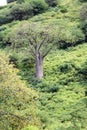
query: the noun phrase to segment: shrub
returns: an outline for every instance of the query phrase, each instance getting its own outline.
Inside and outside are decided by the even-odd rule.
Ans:
[[[67,13],[68,11],[67,12],[67,7],[63,6],[60,6],[60,11],[63,13]]]
[[[66,48],[70,46],[74,46],[78,44],[83,43],[81,42],[85,40],[85,36],[81,29],[77,27],[73,26],[75,27],[67,27],[67,29],[62,30],[59,35],[59,40],[58,44],[59,48],[65,49]]]
[[[37,118],[36,117],[35,111],[34,98],[37,99],[38,96],[35,91],[30,88],[27,88],[25,82],[20,80],[20,78],[21,77],[17,76],[18,70],[14,68],[12,64],[9,64],[9,60],[7,56],[2,52],[0,50],[0,117],[1,115],[0,129],[4,129],[3,130],[7,129],[11,130],[10,129],[18,130],[23,128],[30,124],[34,125],[38,125],[39,123]]]
[[[58,3],[57,0],[44,0],[46,1],[48,5],[53,7],[57,6]]]
[[[80,73],[84,79],[87,79],[87,62],[85,62],[82,66],[81,68],[80,66],[78,73],[79,71],[79,75]]]
[[[28,3],[23,3],[21,4],[16,4],[11,8],[10,13],[14,20],[20,20],[27,19],[33,15],[33,10],[32,6]]]
[[[8,23],[12,21],[13,19],[11,15],[10,16],[10,11],[8,10],[4,12],[1,13],[3,14],[0,14],[0,25]]]
[[[48,6],[46,2],[44,1],[46,0],[30,0],[30,2],[33,8],[33,12],[35,16],[36,15],[39,13],[42,13],[49,8],[48,7]]]

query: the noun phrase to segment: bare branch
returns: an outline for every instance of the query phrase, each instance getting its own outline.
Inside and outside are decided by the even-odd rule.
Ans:
[[[47,39],[48,37],[47,36],[49,35],[46,34],[43,39],[41,43],[39,43],[38,48],[39,51],[40,49]]]
[[[36,46],[36,41],[34,40],[32,36],[31,35],[31,39],[30,36],[28,39],[30,44],[32,45],[35,50],[36,50],[37,44]],[[33,40],[34,41],[31,40],[32,38]],[[35,44],[34,45],[34,43],[35,43]]]
[[[50,51],[54,45],[54,44],[43,54],[43,58],[47,56],[47,55]]]
[[[33,49],[31,44],[29,44],[31,54],[34,56],[36,55]]]

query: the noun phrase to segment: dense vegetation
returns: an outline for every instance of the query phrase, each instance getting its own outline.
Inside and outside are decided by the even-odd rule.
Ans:
[[[87,1],[85,0],[8,0],[9,4],[6,6],[0,8],[0,118],[0,129],[3,130],[87,130]],[[38,77],[37,71],[39,67],[40,70],[40,75]],[[38,63],[37,58],[39,61]]]
[[[18,70],[14,68],[13,67],[12,63],[10,66],[9,64],[9,60],[5,53],[2,51],[0,51],[0,118],[1,116],[0,123],[0,129],[6,130],[14,129],[18,130],[23,128],[24,127],[28,124],[29,125],[39,125],[39,122],[37,118],[36,120],[35,113],[35,109],[36,107],[34,102],[36,102],[37,101],[33,101],[38,98],[38,96],[35,91],[30,88],[27,88],[25,82],[22,82],[18,76],[17,77]]]

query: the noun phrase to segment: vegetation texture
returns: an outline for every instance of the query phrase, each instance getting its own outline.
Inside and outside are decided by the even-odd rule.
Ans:
[[[8,0],[8,5],[6,6],[0,7],[0,130],[87,130],[87,0]]]

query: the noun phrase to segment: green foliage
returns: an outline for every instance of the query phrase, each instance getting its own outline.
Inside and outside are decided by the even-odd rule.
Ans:
[[[9,60],[7,56],[1,50],[0,53],[0,118],[1,116],[0,125],[0,129],[4,129],[3,130],[7,129],[11,130],[9,129],[19,130],[26,126],[30,124],[34,125],[38,125],[39,123],[38,119],[36,118],[35,109],[35,105],[34,98],[37,99],[38,97],[37,93],[32,89],[31,88],[27,88],[25,82],[20,80],[20,78],[21,77],[17,76],[18,70],[14,68],[12,64],[9,65]]]
[[[10,15],[10,11],[13,6],[11,2],[7,7],[0,8],[0,16],[1,24],[9,23],[6,25],[0,26],[0,43],[1,47],[5,46],[7,50],[10,50],[10,57],[9,62],[3,52],[0,53],[0,67],[2,66],[0,72],[5,73],[0,75],[0,86],[2,86],[0,89],[0,99],[1,103],[0,107],[4,111],[0,111],[1,114],[4,114],[1,117],[2,121],[0,123],[1,130],[8,130],[13,129],[17,130],[24,129],[31,129],[36,130],[40,128],[38,126],[39,122],[37,118],[35,113],[39,116],[43,130],[87,130],[87,80],[86,82],[87,76],[87,43],[83,43],[87,38],[85,38],[87,33],[87,11],[86,0],[58,0],[58,6],[52,3],[57,0],[52,1],[49,0],[49,5],[51,2],[53,7],[48,7],[44,8],[41,0],[37,1],[33,0],[25,0],[32,8],[32,15],[33,17],[25,22],[17,22],[17,21],[10,23],[13,19],[12,15]],[[45,80],[38,80],[33,77],[34,73],[34,62],[33,58],[27,50],[25,46],[26,46],[27,38],[23,44],[23,38],[18,40],[20,44],[16,43],[16,48],[13,52],[11,46],[10,46],[13,41],[9,42],[10,40],[8,35],[15,39],[15,41],[19,39],[13,34],[17,34],[17,30],[20,30],[20,32],[25,32],[28,27],[26,23],[31,23],[32,21],[32,25],[37,25],[37,30],[43,31],[42,26],[44,25],[49,26],[50,30],[54,26],[53,34],[56,34],[55,42],[57,45],[49,54],[45,59],[44,64]],[[26,79],[28,86],[34,87],[39,93],[39,98],[38,103],[36,102],[38,97],[35,91],[29,88],[26,88],[26,84],[21,81],[17,75],[16,70],[21,75],[21,79]],[[9,63],[14,63],[14,67],[20,68],[20,72],[16,69],[10,67]],[[22,17],[23,20],[31,17],[31,15],[24,14]],[[35,120],[29,120],[28,122],[23,119],[33,117],[31,118]],[[34,30],[36,26],[33,26],[33,30]],[[14,32],[10,36],[9,33]],[[24,27],[24,30],[21,29],[21,27]],[[13,2],[13,3],[15,7],[15,2]],[[5,59],[1,62],[1,59]],[[14,117],[14,113],[16,116],[18,117]],[[62,48],[60,50],[57,48]],[[37,105],[39,109],[36,108]],[[32,107],[34,109],[32,112]],[[9,18],[12,18],[10,21]],[[21,90],[19,93],[19,89]],[[25,48],[25,50],[22,49]]]
[[[44,0],[40,0],[36,1],[37,0],[33,0],[28,2],[21,1],[17,1],[17,2],[13,4],[14,3],[9,4],[7,7],[1,8],[0,15],[0,25],[4,24],[9,23],[14,20],[20,20],[27,19],[33,16],[34,15],[39,14],[37,13],[42,13],[46,10],[48,9],[48,5],[47,4]]]
[[[40,13],[42,13],[49,8],[48,7],[48,6],[46,2],[44,1],[46,0],[30,0],[31,6],[33,7],[33,11],[34,15],[36,15]]]
[[[45,0],[48,4],[48,5],[53,7],[57,6],[58,2],[57,0]]]
[[[39,130],[37,127],[33,126],[29,126],[23,129],[21,130]]]
[[[17,2],[21,4],[22,2],[23,4],[24,0],[17,0]]]
[[[55,93],[56,94],[50,93],[43,93],[41,94],[40,103],[40,110],[42,110],[38,113],[41,115],[39,115],[43,123],[45,123],[46,126],[45,127],[49,129],[55,130],[56,129],[61,129],[65,130],[73,128],[80,130],[78,129],[85,130],[86,128],[86,126],[87,118],[85,118],[87,114],[86,107],[86,102],[85,102],[87,99],[84,95],[85,87],[87,86],[79,86],[81,85],[77,83],[67,86],[62,86],[64,87],[60,89],[59,92]],[[83,123],[84,121],[84,125]]]
[[[14,20],[20,20],[27,19],[33,15],[33,7],[28,3],[23,3],[21,4],[16,4],[11,8],[10,13],[10,14]]]
[[[17,0],[7,0],[7,3],[13,2]]]
[[[83,65],[79,68],[79,72],[82,76],[82,77],[85,81],[87,78],[87,62],[83,63]]]
[[[80,11],[81,24],[82,29],[85,35],[85,39],[87,42],[87,4],[83,5],[83,6]]]
[[[40,91],[40,100],[39,107],[40,111],[38,113],[42,122],[43,122],[43,129],[53,130],[57,129],[60,130],[70,130],[68,129],[84,130],[86,129],[87,117],[86,119],[87,113],[86,108],[87,100],[86,95],[87,97],[87,90],[86,92],[87,86],[86,88],[87,84],[85,82],[84,78],[79,74],[80,67],[82,68],[84,67],[83,64],[85,60],[85,56],[87,55],[87,45],[85,42],[85,44],[77,46],[77,47],[70,48],[65,51],[63,50],[54,51],[49,54],[44,63],[45,76],[46,76],[44,80],[42,81],[33,82],[34,84],[34,88],[36,85],[37,90]]]
[[[83,43],[81,42],[85,40],[85,36],[80,28],[77,27],[79,26],[70,26],[68,25],[67,27],[67,24],[65,28],[64,25],[60,25],[59,31],[60,29],[59,36],[59,43],[61,44],[58,44],[59,47],[64,49],[70,46],[74,46],[78,44]]]
[[[4,10],[4,11],[0,13],[0,25],[8,23],[12,21],[13,19],[11,15],[10,16],[10,11],[8,10]]]

